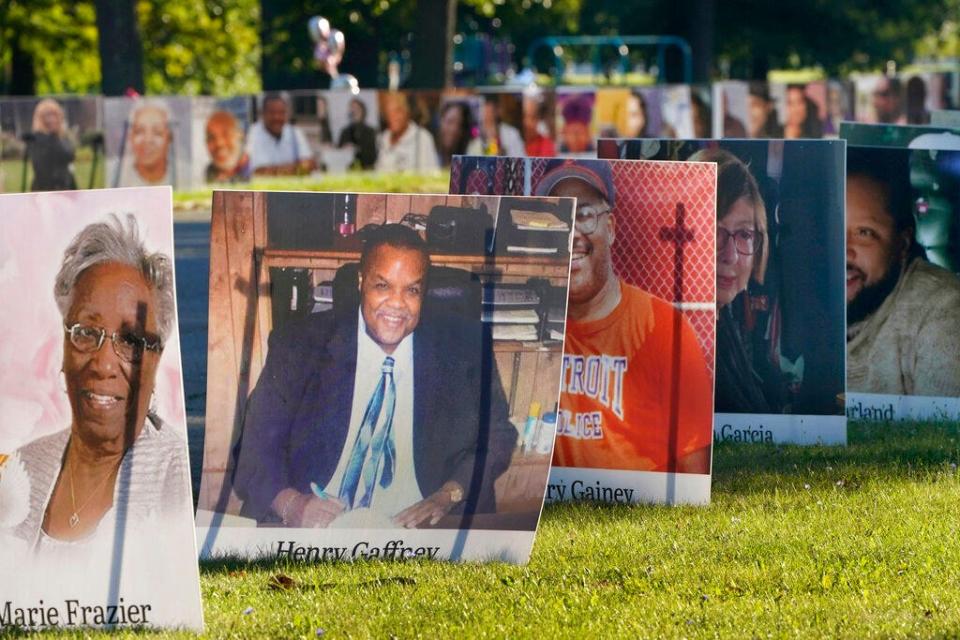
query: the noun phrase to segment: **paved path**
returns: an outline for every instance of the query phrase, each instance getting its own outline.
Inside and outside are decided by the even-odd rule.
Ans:
[[[198,493],[203,449],[203,431],[206,397],[206,372],[209,275],[209,245],[210,227],[209,222],[176,222],[174,226],[175,256],[175,269],[181,350],[184,378],[185,395],[194,495]]]

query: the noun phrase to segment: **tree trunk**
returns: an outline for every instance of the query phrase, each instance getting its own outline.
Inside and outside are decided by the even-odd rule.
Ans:
[[[698,83],[709,82],[712,73],[714,50],[714,45],[716,0],[691,0],[690,5],[691,10],[689,14],[691,19],[688,30],[689,41],[692,51],[692,81]]]
[[[135,0],[95,0],[102,79],[102,94],[110,96],[123,95],[130,87],[140,93],[144,93],[143,54],[137,19]]]
[[[22,48],[19,36],[14,36],[11,45],[11,57],[9,85],[8,90],[11,95],[36,95],[36,73],[32,54]]]
[[[452,85],[453,50],[453,41],[456,25],[457,0],[418,0],[415,14],[416,34],[411,53],[411,72],[408,83],[409,88],[432,89],[444,88]]]

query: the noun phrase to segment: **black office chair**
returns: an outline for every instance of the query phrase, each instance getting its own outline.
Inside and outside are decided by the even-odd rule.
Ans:
[[[441,313],[454,314],[477,320],[481,318],[482,302],[482,284],[476,275],[469,271],[450,267],[430,265],[427,278],[427,289],[423,307],[423,314]],[[359,263],[347,263],[338,268],[333,281],[333,309],[335,314],[355,314],[360,303],[359,284]]]

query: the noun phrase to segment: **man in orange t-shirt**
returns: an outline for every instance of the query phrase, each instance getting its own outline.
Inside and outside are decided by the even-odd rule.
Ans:
[[[537,195],[577,197],[577,210],[571,266],[561,402],[553,462],[556,466],[629,470],[709,473],[713,414],[713,383],[699,342],[687,319],[669,303],[620,280],[614,273],[610,250],[615,237],[614,192],[609,162],[559,160],[550,162],[536,190]],[[676,407],[676,416],[671,416],[671,407]]]

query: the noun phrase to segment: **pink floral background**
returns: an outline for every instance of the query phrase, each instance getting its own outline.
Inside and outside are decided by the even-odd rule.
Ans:
[[[0,362],[0,452],[9,453],[33,439],[67,428],[72,420],[61,369],[63,349],[62,319],[53,297],[53,285],[65,249],[77,233],[88,224],[105,220],[110,213],[135,215],[148,250],[162,252],[173,258],[172,195],[169,186],[104,190],[0,195]],[[154,404],[159,415],[186,439],[186,425],[178,332],[174,329],[166,344],[157,374]]]

